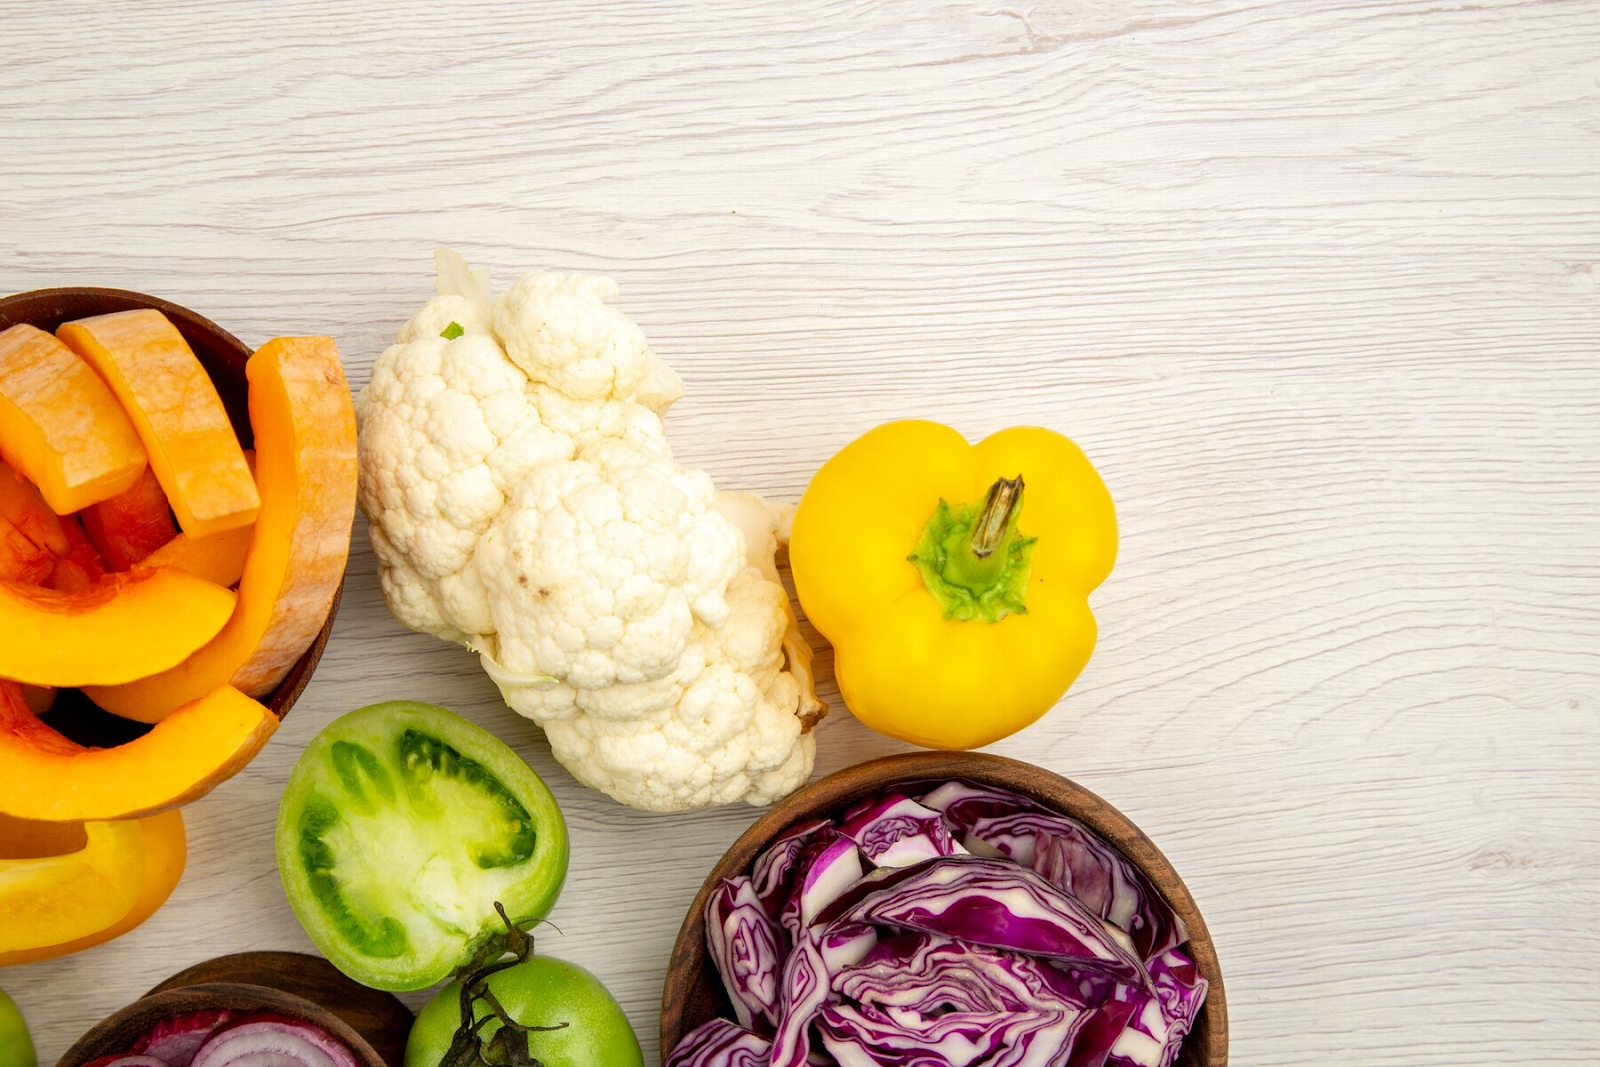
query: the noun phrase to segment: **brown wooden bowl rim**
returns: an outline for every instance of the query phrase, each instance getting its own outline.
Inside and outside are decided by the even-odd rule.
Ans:
[[[711,966],[705,950],[704,913],[711,894],[724,878],[746,872],[758,854],[778,833],[804,818],[837,813],[850,804],[874,792],[909,783],[935,782],[958,778],[1011,789],[1088,825],[1136,864],[1148,876],[1189,928],[1189,950],[1210,986],[1201,1013],[1207,1027],[1204,1047],[1197,1045],[1191,1062],[1187,1045],[1182,1060],[1206,1067],[1226,1067],[1228,1060],[1228,1022],[1222,969],[1205,920],[1179,873],[1137,825],[1098,795],[1062,775],[1023,761],[980,752],[914,752],[888,756],[845,768],[807,785],[769,809],[737,838],[709,873],[685,917],[670,956],[663,990],[660,1031],[662,1061],[689,1030],[684,1019],[685,1001],[693,980]]]
[[[0,330],[22,322],[34,324],[33,317],[14,318],[8,313],[16,306],[58,300],[64,305],[94,300],[126,306],[118,309],[151,308],[160,311],[175,323],[186,336],[191,332],[208,335],[224,348],[232,349],[243,361],[251,356],[251,349],[231,333],[210,319],[176,302],[136,291],[110,287],[60,286],[19,292],[0,298]],[[285,677],[262,702],[281,722],[309,683],[331,634],[342,593],[342,583],[335,591],[322,626],[305,651],[294,663]],[[103,308],[81,314],[64,308],[65,320],[109,312]]]
[[[102,1056],[124,1053],[135,1039],[161,1019],[191,1011],[222,1009],[281,1012],[311,1022],[341,1041],[365,1067],[388,1067],[360,1034],[328,1010],[304,998],[268,987],[242,983],[208,983],[170,989],[147,995],[112,1013],[81,1036],[58,1061],[56,1067],[78,1067]]]

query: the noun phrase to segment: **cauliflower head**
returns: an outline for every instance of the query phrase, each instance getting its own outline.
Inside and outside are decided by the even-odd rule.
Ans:
[[[659,416],[683,393],[680,379],[650,349],[640,328],[608,303],[618,292],[610,278],[531,272],[494,299],[485,275],[448,250],[438,253],[439,293],[411,318],[374,366],[370,383],[358,398],[361,496],[386,602],[399,622],[473,648],[511,707],[542,725],[556,757],[581,781],[635,807],[666,812],[736,802],[767,804],[804,783],[814,763],[813,727],[826,711],[816,696],[809,657],[774,562],[785,516],[756,496],[716,492],[708,475],[676,464]]]

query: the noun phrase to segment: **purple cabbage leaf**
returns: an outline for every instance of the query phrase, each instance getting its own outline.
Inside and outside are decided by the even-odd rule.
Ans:
[[[1032,871],[1009,861],[967,856],[940,857],[908,868],[880,870],[861,880],[820,915],[820,922],[863,923],[934,933],[975,944],[1063,960],[1130,982],[1144,982],[1145,968],[1122,933]]]
[[[724,1019],[715,1018],[692,1031],[681,1040],[664,1062],[663,1067],[767,1067],[771,1047],[767,1040]]]

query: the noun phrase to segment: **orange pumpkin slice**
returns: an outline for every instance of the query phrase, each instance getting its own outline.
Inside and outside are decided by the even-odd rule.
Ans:
[[[86,694],[103,708],[131,719],[157,723],[174,709],[227,683],[257,697],[274,689],[319,632],[344,574],[356,496],[356,424],[349,391],[333,340],[323,337],[274,339],[248,361],[249,405],[255,438],[256,474],[262,503],[239,586],[238,608],[217,637],[177,667],[124,685],[87,687]]]
[[[174,568],[142,569],[112,575],[78,592],[65,592],[0,580],[0,677],[38,686],[76,686],[125,682],[159,672],[179,663],[215,636],[231,616],[236,598],[234,592]]]
[[[122,404],[144,444],[151,465],[184,531],[196,536],[205,536],[251,523],[260,501],[240,446],[214,386],[182,335],[158,310],[139,309],[78,320],[60,326],[56,336],[100,373]]]
[[[40,721],[23,703],[15,685],[0,680],[0,812],[24,819],[55,821],[86,821],[136,818],[181,806],[202,796],[243,768],[273,734],[279,721],[267,708],[227,685],[179,709],[145,735],[114,748],[92,749],[76,745]]]
[[[17,324],[0,333],[0,456],[37,487],[55,514],[65,515],[125,491],[145,467],[145,451],[120,403],[93,369],[53,336],[30,325]]]
[[[253,527],[244,527],[197,539],[182,533],[143,559],[142,566],[172,566],[222,586],[233,586],[240,581],[253,534]]]
[[[51,553],[34,542],[4,518],[0,516],[0,580],[34,584],[44,581],[53,569],[56,559]]]
[[[24,479],[8,464],[0,459],[0,519],[4,519],[40,547],[58,556],[64,556],[71,550],[60,519],[45,501],[36,486]]]

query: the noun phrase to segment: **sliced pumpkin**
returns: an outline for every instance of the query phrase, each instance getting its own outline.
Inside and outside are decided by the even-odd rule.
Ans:
[[[7,920],[0,924],[0,954],[73,940],[111,926],[132,910],[139,894],[145,870],[145,842],[139,825],[132,822],[89,822],[66,836],[32,829],[34,824],[0,815],[0,912]]]
[[[173,539],[177,534],[165,493],[151,470],[147,469],[131,488],[114,497],[86,508],[79,516],[88,539],[98,550],[105,562],[114,570],[127,570]]]
[[[253,534],[253,527],[245,527],[197,539],[181,533],[143,559],[143,566],[172,566],[222,586],[233,586],[240,581]]]
[[[8,464],[0,459],[0,519],[4,519],[37,545],[56,555],[65,555],[70,549],[60,520],[33,484],[25,479]]]
[[[34,584],[44,581],[53,569],[56,559],[49,551],[39,546],[4,518],[0,516],[0,580]]]
[[[179,881],[186,865],[186,836],[181,814],[174,810],[132,821],[144,839],[144,870],[137,897],[131,909],[114,923],[70,940],[40,944],[35,947],[0,952],[0,967],[59,957],[104,943],[132,930],[154,914],[169,897]],[[0,842],[8,832],[17,831],[19,839],[31,843],[33,855],[48,856],[81,849],[87,841],[86,827],[98,823],[51,823],[12,819],[0,815]]]
[[[24,819],[55,821],[83,821],[137,818],[190,803],[235,774],[258,752],[276,729],[278,720],[267,708],[227,685],[176,710],[147,734],[114,748],[92,749],[77,745],[43,723],[26,707],[15,684],[0,679],[0,812]]]
[[[77,592],[88,588],[106,575],[106,566],[75,516],[62,517],[61,526],[69,545],[67,554],[56,559],[52,572],[44,583],[47,587],[64,592]]]
[[[28,324],[17,324],[0,333],[0,457],[37,488],[56,515],[65,515],[122,492],[132,484],[146,464],[145,451],[123,408],[96,371],[53,336]]]
[[[215,636],[231,616],[236,598],[234,592],[174,568],[140,569],[112,575],[78,592],[64,592],[11,582],[0,583],[0,677],[40,686],[76,686],[125,682],[159,672],[179,663]]]
[[[203,367],[177,329],[163,314],[153,309],[139,309],[82,319],[59,326],[56,335],[104,378],[130,417],[182,529],[198,537],[250,524],[259,506],[259,496],[222,402]]]
[[[356,425],[348,387],[332,339],[323,337],[274,339],[247,362],[250,414],[255,437],[256,473],[262,501],[240,583],[238,609],[215,639],[175,668],[125,685],[86,687],[87,696],[103,708],[136,721],[157,722],[179,706],[227,683],[257,697],[273,690],[320,631],[343,576],[356,502]]]

